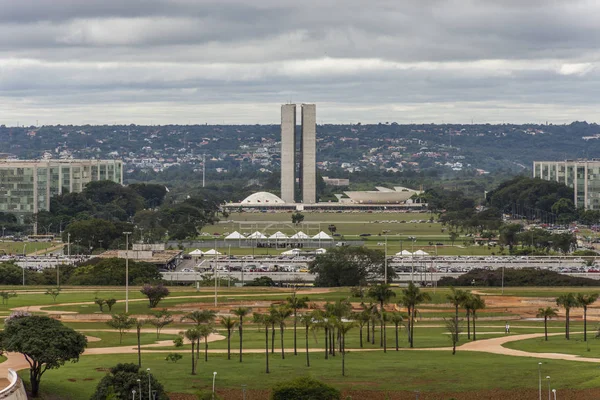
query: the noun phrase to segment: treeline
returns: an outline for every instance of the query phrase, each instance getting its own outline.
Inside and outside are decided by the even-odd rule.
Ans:
[[[547,270],[540,270],[533,268],[523,268],[521,269],[509,268],[504,269],[504,281],[502,277],[503,272],[500,268],[495,270],[475,269],[456,278],[448,277],[441,278],[438,282],[438,286],[474,286],[501,287],[503,281],[505,286],[515,287],[532,286],[586,286],[595,287],[600,286],[600,280],[570,276]]]

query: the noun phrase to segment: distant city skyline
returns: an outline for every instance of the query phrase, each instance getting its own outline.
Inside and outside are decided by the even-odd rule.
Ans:
[[[309,0],[300,3],[265,0],[248,1],[180,0],[56,0],[45,2],[30,0],[0,0],[0,125],[97,124],[279,124],[279,105],[308,98],[319,105],[318,123],[510,123],[567,123],[577,121],[599,122],[600,61],[598,16],[600,3],[590,0],[527,1],[501,0],[495,2],[464,0],[429,2],[374,0],[367,7],[362,0],[331,1]]]

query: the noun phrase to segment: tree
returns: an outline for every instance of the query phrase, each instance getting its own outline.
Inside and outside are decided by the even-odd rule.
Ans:
[[[136,328],[137,339],[138,359],[138,365],[141,369],[141,328],[145,325],[147,321],[143,319],[131,318],[134,320],[134,324]]]
[[[302,223],[305,217],[304,215],[298,212],[294,213],[291,215],[292,223],[297,225],[298,224]]]
[[[472,309],[471,305],[472,305],[473,296],[470,292],[466,292],[465,296],[463,299],[462,306],[465,310],[466,311],[467,323],[467,337],[469,341],[471,338],[470,324],[470,320]]]
[[[251,310],[250,309],[250,308],[243,307],[239,307],[239,308],[232,310],[231,310],[233,314],[239,317],[239,325],[238,323],[239,331],[239,339],[240,343],[239,348],[239,358],[240,362],[242,362],[243,338],[243,318],[249,314]]]
[[[95,393],[91,396],[91,400],[122,399],[129,399],[133,390],[139,392],[139,385],[138,381],[145,382],[141,387],[142,392],[138,394],[140,398],[147,399],[151,397],[148,391],[149,388],[154,395],[156,400],[168,400],[169,398],[165,392],[164,388],[155,375],[151,376],[149,372],[144,370],[140,370],[138,365],[131,363],[123,363],[109,369],[109,374],[105,375],[97,385]],[[147,386],[150,381],[150,388]]]
[[[329,232],[333,235],[334,234],[337,232],[337,228],[336,225],[332,224],[329,224],[328,227]]]
[[[459,325],[458,320],[458,312],[459,308],[464,302],[468,295],[465,291],[451,287],[451,293],[445,296],[455,308],[455,321],[454,325],[457,326]],[[457,342],[459,339],[457,336]]]
[[[297,400],[313,400],[317,399],[322,400],[341,400],[341,395],[339,390],[309,377],[299,377],[287,382],[280,383],[273,387],[271,396],[271,400],[288,400],[292,399]]]
[[[39,391],[39,387],[42,376],[48,369],[56,369],[68,362],[77,362],[88,344],[85,336],[68,327],[64,326],[60,321],[44,316],[24,316],[9,319],[5,323],[4,330],[1,337],[1,349],[10,352],[17,352],[23,354],[30,367],[31,395],[37,398]]]
[[[279,323],[280,333],[281,349],[281,353],[282,359],[285,359],[284,335],[285,326],[286,326],[285,322],[288,317],[292,315],[292,311],[287,304],[286,305],[282,305],[277,308],[277,322]],[[296,321],[294,321],[294,325],[296,325]]]
[[[294,355],[297,355],[297,335],[296,337],[297,329],[297,310],[299,309],[306,308],[309,300],[307,296],[300,298],[296,297],[295,291],[292,296],[288,297],[286,300],[289,307],[293,310],[294,318],[293,324],[294,330]]]
[[[214,328],[212,324],[205,324],[199,326],[198,329],[202,338],[204,338],[205,346],[205,362],[209,361],[208,360],[208,339],[211,334],[214,333]]]
[[[227,330],[227,356],[228,360],[230,360],[231,344],[231,336],[232,330],[236,327],[238,323],[236,320],[229,316],[225,317],[222,317],[220,321],[221,326]]]
[[[370,315],[369,315],[368,311],[364,310],[360,312],[354,314],[354,319],[357,323],[359,328],[359,338],[360,348],[363,348],[363,329],[365,325],[369,323],[370,319]],[[368,327],[367,330],[369,329]]]
[[[56,298],[57,298],[61,291],[61,289],[59,288],[49,288],[45,293],[45,295],[49,295],[53,298],[53,302],[56,302]]]
[[[8,291],[0,291],[0,297],[2,300],[2,304],[4,305],[8,304],[8,302],[9,298],[13,297],[17,297],[17,295],[15,291],[10,292]]]
[[[109,298],[111,299],[104,300],[106,301],[104,302],[109,309],[109,313],[110,312],[112,311],[112,307],[117,303],[117,300],[113,298]]]
[[[118,330],[120,338],[120,344],[122,344],[122,338],[125,332],[129,331],[136,323],[136,319],[129,317],[129,314],[125,313],[121,313],[117,314],[113,314],[112,319],[106,322],[107,325],[112,328]]]
[[[556,300],[557,306],[565,308],[565,337],[568,341],[570,338],[570,309],[578,306],[577,300],[573,293],[568,293],[559,296]]]
[[[458,233],[454,231],[450,231],[449,236],[450,242],[451,240],[451,244],[453,247],[456,240],[459,236],[459,234]]]
[[[407,308],[408,316],[408,336],[410,347],[414,348],[414,323],[417,312],[417,306],[426,301],[431,301],[431,296],[427,293],[423,292],[411,282],[410,282],[407,289],[402,289],[402,293],[400,301],[401,305]]]
[[[401,313],[397,312],[396,312],[389,314],[389,320],[394,324],[395,328],[395,343],[396,351],[399,351],[399,326],[403,321],[404,319]]]
[[[103,312],[103,308],[105,304],[105,300],[100,298],[95,298],[94,301],[94,303],[98,305],[100,309],[100,312]]]
[[[390,289],[390,284],[377,284],[377,285],[370,287],[367,296],[380,303],[381,321],[381,330],[380,347],[383,347],[385,353],[387,350],[387,343],[385,324],[385,319],[384,314],[385,312],[384,305],[390,301],[390,299],[396,296],[395,292]]]
[[[195,351],[196,350],[195,346],[199,341],[201,337],[201,333],[197,327],[189,329],[184,332],[184,336],[191,342],[191,350],[192,370],[191,374],[196,376],[196,369],[198,361]]]
[[[340,348],[341,346],[342,360],[342,376],[345,376],[345,341],[346,335],[354,326],[354,324],[350,322],[345,322],[339,321],[337,324],[337,328],[339,333],[341,337],[341,343]]]
[[[473,329],[473,340],[476,341],[476,327],[477,311],[481,309],[484,309],[486,306],[485,300],[478,294],[476,294],[471,296],[470,306],[472,315]]]
[[[166,309],[161,309],[163,310],[158,311],[153,314],[153,317],[148,320],[149,323],[154,326],[156,330],[157,340],[160,338],[160,333],[163,328],[173,322],[173,317],[171,313]]]
[[[456,351],[456,345],[459,340],[459,336],[462,330],[460,324],[461,321],[455,318],[447,318],[449,319],[444,318],[446,328],[450,335],[453,347],[452,354],[455,355]]]
[[[545,308],[540,308],[538,309],[538,313],[536,315],[537,318],[544,318],[545,341],[548,341],[548,336],[547,323],[548,319],[554,318],[558,316],[557,311],[557,309],[551,307],[547,307]]]
[[[255,319],[258,323],[264,327],[265,331],[265,344],[266,366],[266,374],[270,373],[269,366],[269,328],[272,324],[273,315],[267,314],[254,314]]]
[[[189,320],[193,321],[196,325],[198,329],[203,324],[211,324],[214,322],[216,315],[216,311],[210,310],[203,310],[201,311],[197,310],[187,314],[181,318],[182,321]],[[199,358],[199,350],[200,344],[198,340],[197,349],[197,358]]]
[[[305,314],[300,317],[300,321],[301,323],[305,328],[305,343],[306,349],[305,347],[306,355],[306,366],[310,368],[309,349],[309,330],[313,325],[313,316],[310,314]]]
[[[583,308],[584,312],[584,341],[587,341],[587,310],[589,305],[593,304],[597,300],[599,295],[597,293],[591,294],[585,295],[587,294],[578,293],[576,299],[578,306]]]
[[[309,263],[309,271],[317,275],[314,284],[315,286],[324,287],[355,286],[365,282],[373,282],[381,279],[384,274],[384,251],[369,249],[365,247],[344,246],[334,248],[327,251],[327,253],[317,255],[315,259]],[[388,264],[388,278],[391,279],[396,276],[394,269]]]
[[[501,226],[499,231],[500,233],[499,239],[502,244],[509,246],[509,251],[512,255],[514,246],[517,242],[517,237],[518,233],[523,229],[523,225],[514,223],[516,224],[506,224]]]
[[[155,285],[151,285],[147,284],[143,286],[140,292],[148,297],[149,303],[149,308],[155,308],[161,300],[169,295],[169,289],[161,284]]]

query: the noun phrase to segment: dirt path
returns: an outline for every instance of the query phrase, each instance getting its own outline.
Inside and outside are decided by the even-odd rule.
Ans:
[[[72,311],[46,310],[47,307],[66,307],[82,305],[95,305],[93,301],[85,302],[63,303],[46,305],[16,307],[11,309],[13,311],[20,311],[46,313],[50,315],[67,314],[78,314],[78,312]],[[244,294],[228,294],[219,297],[235,298],[240,297],[269,297],[280,296],[288,292],[280,292],[278,293],[266,293]],[[214,294],[209,295],[191,295],[170,297],[169,299],[193,299],[214,298]],[[322,294],[329,293],[332,289],[320,289],[318,290],[305,290],[296,292],[297,295]],[[145,298],[139,298],[135,299],[129,299],[129,302],[146,302],[149,300]],[[120,302],[124,302],[124,300],[120,300]]]

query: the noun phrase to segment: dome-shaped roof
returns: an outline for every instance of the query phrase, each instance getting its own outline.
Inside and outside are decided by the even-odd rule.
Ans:
[[[242,201],[241,204],[261,205],[262,204],[286,204],[283,200],[277,196],[271,193],[265,192],[258,192],[249,196]]]

